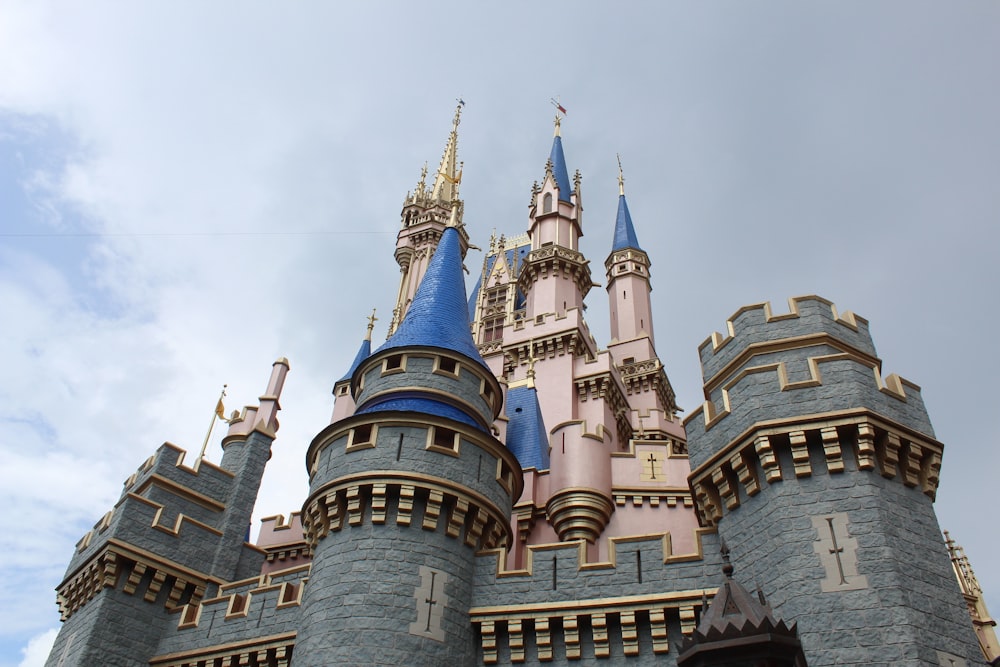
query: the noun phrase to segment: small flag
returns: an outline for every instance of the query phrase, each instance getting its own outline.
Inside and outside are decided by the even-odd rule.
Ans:
[[[566,109],[554,98],[550,98],[551,103],[564,115],[568,115]]]
[[[225,409],[223,403],[221,396],[215,409],[215,413],[218,418],[225,420]]]

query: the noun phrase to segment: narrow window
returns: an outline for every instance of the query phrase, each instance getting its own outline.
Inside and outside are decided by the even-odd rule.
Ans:
[[[434,427],[430,442],[428,449],[457,457],[459,449],[458,444],[459,440],[457,432],[452,430],[440,427]]]
[[[552,203],[553,199],[551,193],[545,193],[543,200],[543,213],[550,213],[552,210]]]

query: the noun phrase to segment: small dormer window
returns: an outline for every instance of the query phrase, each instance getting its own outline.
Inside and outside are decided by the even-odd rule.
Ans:
[[[546,193],[543,198],[543,214],[551,213],[553,206],[553,198],[551,193]]]
[[[458,363],[456,360],[446,357],[439,357],[437,361],[437,367],[436,372],[453,376],[458,376]]]
[[[405,370],[405,363],[404,355],[397,354],[386,357],[383,362],[382,374],[400,373]]]
[[[360,449],[366,449],[375,447],[375,434],[377,431],[377,427],[370,424],[365,424],[356,427],[350,431],[346,450],[347,453]]]
[[[458,432],[442,427],[436,426],[431,429],[431,434],[427,449],[452,456],[458,456],[459,452],[459,444],[460,440]]]

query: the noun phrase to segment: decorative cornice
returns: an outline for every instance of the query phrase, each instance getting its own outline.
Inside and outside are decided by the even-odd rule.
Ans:
[[[772,484],[793,477],[807,477],[814,474],[811,450],[819,450],[828,474],[845,473],[845,457],[853,456],[858,471],[874,471],[889,479],[896,479],[908,487],[918,488],[933,501],[938,487],[943,448],[941,443],[866,410],[854,410],[811,415],[759,424],[745,432],[693,471],[688,479],[695,496],[696,511],[704,525],[713,526],[728,512],[740,507],[741,498],[751,498],[759,493],[763,483]],[[789,448],[791,455],[791,467],[778,456],[776,448]]]
[[[447,510],[445,533],[450,537],[461,538],[466,545],[476,550],[506,547],[512,543],[510,526],[506,515],[487,498],[472,490],[443,479],[427,475],[390,470],[378,470],[346,476],[329,482],[313,492],[303,505],[302,516],[305,539],[312,549],[331,532],[337,532],[348,526],[361,526],[365,521],[385,525],[391,502],[399,525],[410,525],[413,520],[414,503],[419,500],[423,503],[422,528],[437,531],[443,509]]]
[[[296,638],[295,631],[243,641],[233,642],[191,650],[160,655],[151,659],[149,663],[151,667],[200,667],[207,664],[222,664],[226,665],[253,664],[245,661],[253,657],[256,664],[278,667],[289,667]]]

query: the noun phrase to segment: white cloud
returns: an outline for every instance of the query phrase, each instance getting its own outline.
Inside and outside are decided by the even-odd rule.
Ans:
[[[1000,41],[992,8],[939,11],[937,25],[889,3],[862,25],[848,12],[786,6],[574,12],[516,4],[483,18],[464,5],[448,12],[401,4],[384,14],[364,6],[301,5],[294,8],[165,3],[68,5],[9,1],[0,24],[0,144],[18,147],[17,173],[0,173],[0,195],[29,191],[22,206],[0,199],[0,222],[25,233],[86,233],[94,236],[13,239],[0,250],[0,300],[7,314],[0,332],[6,370],[0,388],[0,453],[16,476],[0,493],[5,506],[3,553],[22,567],[29,552],[37,559],[39,591],[3,590],[19,611],[0,617],[23,638],[54,623],[53,592],[77,539],[115,502],[124,479],[166,438],[197,453],[221,384],[230,383],[229,408],[255,402],[278,355],[291,359],[279,434],[258,505],[258,515],[294,511],[305,494],[304,447],[330,416],[332,385],[353,358],[372,305],[387,324],[399,274],[391,255],[399,207],[425,159],[435,166],[447,132],[454,96],[468,102],[460,132],[467,222],[474,241],[484,246],[490,230],[521,232],[531,181],[541,177],[551,131],[546,99],[558,93],[570,112],[563,129],[570,168],[584,171],[585,250],[599,279],[617,198],[615,152],[624,155],[629,201],[641,242],[652,254],[659,346],[683,405],[692,409],[700,394],[695,346],[743,303],[816,291],[869,318],[887,367],[922,384],[939,436],[948,443],[939,511],[969,552],[995,605],[1000,607],[1000,575],[985,568],[995,540],[968,506],[988,506],[989,474],[1000,464],[982,410],[968,407],[990,396],[998,362],[975,347],[978,334],[998,327],[993,288],[1000,280],[995,261],[1000,102],[991,69]],[[599,340],[607,340],[603,289],[593,290],[588,317]],[[474,273],[482,256],[473,253],[467,263]]]
[[[49,653],[58,633],[58,628],[51,628],[43,633],[35,636],[30,639],[25,647],[21,649],[22,659],[17,667],[43,667],[48,657]]]

